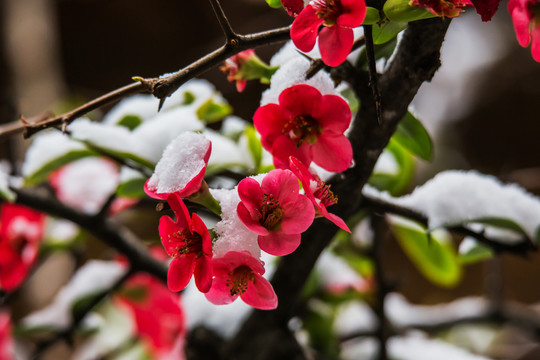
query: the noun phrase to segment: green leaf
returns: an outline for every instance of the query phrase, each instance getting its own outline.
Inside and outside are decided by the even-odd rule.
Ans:
[[[182,105],[186,106],[191,104],[195,101],[196,97],[195,96],[192,92],[189,91],[185,91],[183,94],[183,100]]]
[[[71,307],[71,311],[72,315],[73,318],[77,318],[78,314],[85,310],[86,308],[100,297],[102,296],[102,292],[99,292],[95,293],[87,294],[75,300]]]
[[[139,177],[141,178],[132,178],[120,184],[119,185],[116,190],[116,195],[131,198],[141,198],[145,197],[144,186],[145,182],[145,178]]]
[[[351,112],[354,113],[359,109],[359,100],[358,98],[352,89],[348,87],[345,88],[345,89],[341,91],[341,95],[348,101]]]
[[[210,98],[197,109],[196,112],[197,117],[206,124],[210,124],[221,120],[232,113],[233,109],[229,104],[225,103],[215,102],[213,98]]]
[[[461,264],[469,264],[474,263],[488,259],[493,258],[494,254],[493,250],[487,246],[478,242],[473,239],[469,239],[467,238],[462,241],[473,241],[465,249],[460,245],[459,252],[459,260]]]
[[[387,42],[396,37],[397,34],[407,27],[407,23],[389,21],[381,25],[373,25],[373,44],[383,44]]]
[[[452,243],[448,237],[448,232],[441,230],[437,230],[432,232],[429,239],[425,228],[418,223],[394,216],[388,216],[391,229],[398,242],[411,261],[425,278],[437,285],[448,287],[452,287],[458,284],[462,275],[462,269],[457,257]]]
[[[380,21],[381,21],[380,15],[380,11],[378,9],[371,7],[367,7],[366,10],[366,14],[364,19],[362,25],[372,25],[376,24]]]
[[[50,173],[71,162],[89,156],[97,156],[97,153],[89,149],[81,149],[77,150],[73,150],[66,152],[44,164],[37,170],[30,174],[25,178],[25,185],[29,186],[33,186],[39,184],[47,179]]]
[[[397,130],[391,138],[413,154],[418,156],[423,159],[429,161],[432,157],[432,141],[428,133],[420,121],[409,112],[406,114],[399,124]]]
[[[278,8],[282,7],[282,4],[280,0],[266,0],[267,4],[271,7],[274,8]]]
[[[100,145],[95,144],[88,141],[81,141],[81,142],[101,155],[109,157],[114,160],[115,159],[128,160],[133,162],[150,170],[154,171],[155,164],[149,160],[143,158],[138,155],[125,151],[104,147]]]
[[[488,217],[484,218],[474,219],[468,223],[478,223],[491,226],[502,229],[511,231],[527,236],[527,234],[523,228],[513,220],[505,218]]]
[[[117,125],[123,126],[129,129],[129,130],[133,130],[140,125],[143,121],[141,117],[137,115],[132,114],[128,114],[123,117],[118,121]]]
[[[306,315],[302,318],[303,326],[308,332],[311,344],[313,348],[331,358],[338,358],[339,352],[339,343],[337,340],[335,331],[333,329],[333,325],[335,318],[335,310],[330,306],[320,301],[312,300]]]
[[[257,136],[254,127],[250,125],[245,128],[244,133],[248,144],[248,148],[253,159],[255,164],[254,168],[257,170],[260,166],[262,161],[262,146],[261,142]]]
[[[409,5],[410,1],[408,0],[389,0],[385,2],[383,7],[383,11],[387,18],[392,21],[399,22],[404,22],[406,23],[412,21],[430,18],[435,17],[435,15],[425,9],[413,7]]]

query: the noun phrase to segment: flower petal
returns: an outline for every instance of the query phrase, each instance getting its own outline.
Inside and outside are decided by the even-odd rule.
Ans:
[[[308,52],[312,50],[315,45],[319,26],[323,23],[323,19],[319,19],[314,8],[310,5],[307,5],[294,20],[290,31],[291,39],[296,47],[303,52]]]
[[[521,4],[518,0],[510,0],[508,4],[508,8],[510,13],[512,17],[514,28],[518,42],[522,47],[526,47],[529,44],[531,36],[530,31],[530,20],[527,11]]]
[[[289,170],[276,169],[271,171],[263,178],[261,186],[263,193],[268,194],[272,194],[279,202],[282,207],[286,206],[289,202],[293,202],[297,199],[299,192],[299,188],[298,181],[295,175]]]
[[[531,49],[532,55],[535,61],[540,62],[540,26],[537,26],[532,29],[532,44]]]
[[[186,206],[178,194],[174,193],[167,198],[168,203],[175,214],[176,218],[176,222],[180,229],[187,229],[191,230],[191,218],[188,210]]]
[[[279,97],[280,106],[288,110],[293,117],[301,115],[308,115],[312,114],[313,110],[320,101],[322,96],[319,90],[309,85],[303,84],[292,86],[282,91]]]
[[[343,219],[336,215],[328,212],[325,207],[324,210],[320,212],[324,217],[336,225],[340,228],[350,233],[351,233],[351,231]]]
[[[282,130],[285,124],[287,123],[289,115],[285,113],[281,106],[277,104],[268,104],[258,108],[255,113],[253,118],[254,122],[254,126],[261,135],[261,140],[263,147],[269,151],[272,147],[273,143],[278,136],[282,135]]]
[[[351,165],[352,159],[352,146],[346,136],[342,135],[324,135],[319,136],[318,140],[315,146],[313,146],[313,160],[316,164],[329,171],[334,172],[341,172],[346,170]]]
[[[287,136],[283,135],[276,139],[271,150],[273,157],[273,162],[276,168],[283,169],[287,169],[289,166],[288,162],[289,156],[293,156],[297,158],[307,166],[312,163],[312,145],[305,142],[298,148],[291,139]]]
[[[198,233],[202,238],[202,250],[205,255],[212,255],[212,243],[211,238],[205,223],[203,221],[195,212],[192,216],[192,233]]]
[[[341,5],[343,9],[343,13],[337,18],[337,25],[343,27],[351,28],[355,28],[361,25],[364,20],[366,13],[366,3],[362,0],[341,0]]]
[[[327,65],[334,67],[344,63],[352,48],[354,40],[353,30],[349,28],[345,28],[337,26],[333,26],[331,27],[326,27],[322,29],[319,35],[319,47],[322,61]]]
[[[266,228],[262,226],[257,218],[253,218],[246,207],[243,202],[240,202],[237,207],[237,214],[239,218],[246,227],[253,232],[259,235],[266,235],[270,232]]]
[[[299,234],[288,235],[280,232],[271,232],[266,236],[258,236],[258,243],[261,249],[262,250],[272,255],[279,256],[287,255],[293,252],[300,245],[301,239],[301,235]]]
[[[205,293],[209,291],[212,285],[212,278],[213,274],[212,267],[211,257],[203,255],[197,259],[195,263],[194,274],[195,282],[197,287],[200,292]]]
[[[280,231],[285,234],[299,234],[307,230],[314,220],[315,212],[313,205],[309,198],[303,195],[299,195],[296,199],[296,201],[289,204],[284,210]]]
[[[192,276],[194,270],[195,264],[195,254],[188,254],[186,255],[174,258],[169,266],[167,280],[168,287],[170,290],[175,292],[183,290],[189,282]]]
[[[215,277],[212,283],[212,286],[209,291],[205,293],[205,297],[212,303],[218,305],[229,304],[233,302],[238,296],[238,295],[231,296],[230,292],[230,288],[226,285],[228,278],[224,276],[222,277]]]
[[[260,275],[254,273],[254,279],[251,283],[250,281],[247,291],[241,295],[241,299],[247,304],[255,308],[263,310],[271,310],[276,308],[278,304],[278,299],[272,286],[267,280]]]
[[[329,131],[341,134],[349,127],[352,118],[350,107],[344,99],[335,95],[324,95],[313,112],[313,117],[316,118],[323,131]]]

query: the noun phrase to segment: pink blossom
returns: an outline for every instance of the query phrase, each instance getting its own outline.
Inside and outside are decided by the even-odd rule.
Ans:
[[[526,47],[532,42],[531,52],[533,57],[536,61],[540,62],[540,19],[540,0],[510,0],[508,3],[508,10],[511,15],[518,42],[521,46]]]
[[[138,274],[130,278],[122,288],[117,299],[132,315],[136,326],[136,332],[152,354],[154,359],[181,360],[185,359],[183,352],[183,347],[186,332],[184,314],[180,302],[180,296],[169,291],[166,286],[156,279],[147,274]]]
[[[258,235],[258,243],[261,249],[270,254],[279,256],[290,254],[300,245],[301,235],[312,223],[314,218],[314,209],[308,198],[303,195],[299,194],[298,180],[290,170],[281,170],[277,169],[269,172],[263,179],[261,184],[252,178],[243,179],[238,186],[238,193],[241,200],[237,207],[237,213],[239,218],[246,227]]]
[[[160,220],[159,231],[162,243],[168,255],[173,258],[168,271],[168,286],[171,291],[179,291],[184,289],[187,285],[193,274],[197,288],[202,292],[207,292],[210,288],[212,281],[212,268],[211,264],[212,252],[212,244],[210,235],[206,226],[197,214],[190,215],[185,205],[178,195],[173,194],[167,199],[175,215],[177,221],[173,221],[169,216],[162,216]]]
[[[316,216],[323,216],[345,231],[351,232],[347,225],[341,218],[336,215],[329,213],[326,208],[337,203],[338,199],[332,192],[330,189],[330,185],[328,185],[317,176],[309,172],[307,167],[297,159],[291,156],[290,159],[290,169],[298,178],[301,182],[306,195],[312,202],[315,207],[316,212]]]
[[[42,237],[44,229],[44,215],[31,209],[15,204],[4,203],[1,205],[0,224],[0,288],[6,291],[10,291],[18,287],[26,278],[37,257],[39,249],[39,243]]]
[[[232,303],[238,296],[247,304],[255,308],[266,310],[276,309],[278,302],[277,297],[270,283],[262,277],[265,271],[263,264],[248,253],[244,252],[230,251],[220,258],[213,258],[214,277],[212,287],[209,292],[205,294],[206,298],[211,302],[219,305]]]
[[[289,156],[294,156],[308,167],[312,161],[328,171],[339,172],[346,170],[350,166],[352,159],[352,147],[344,132],[349,126],[351,119],[351,112],[349,106],[341,97],[334,95],[322,95],[316,88],[303,84],[286,88],[279,96],[279,104],[272,103],[259,107],[254,115],[254,126],[261,135],[262,144],[273,156],[274,163],[277,168],[289,168]]]
[[[15,359],[14,354],[14,344],[12,338],[11,332],[10,317],[6,312],[0,312],[0,360],[11,360]]]
[[[291,38],[293,42],[301,51],[308,52],[312,50],[315,45],[317,37],[319,37],[319,45],[322,61],[329,66],[337,66],[344,62],[351,51],[354,41],[353,28],[360,26],[364,19],[366,12],[366,6],[364,0],[311,0],[309,4],[305,7],[295,19],[291,28]],[[319,32],[319,27],[323,24],[323,29]]]

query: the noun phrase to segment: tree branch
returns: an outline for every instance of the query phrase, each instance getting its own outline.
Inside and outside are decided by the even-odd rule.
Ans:
[[[237,35],[232,28],[220,4],[219,0],[210,0],[212,7],[226,38],[226,42],[234,45],[235,40],[236,42]]]
[[[247,35],[237,35],[237,40],[235,44],[228,43],[197,61],[176,72],[162,77],[145,79],[137,78],[138,82],[130,84],[99,97],[69,112],[37,122],[30,122],[21,117],[20,121],[16,121],[0,126],[0,139],[5,138],[23,132],[24,138],[28,138],[40,131],[49,128],[56,128],[61,129],[76,119],[98,108],[138,93],[150,93],[160,99],[160,108],[168,96],[174,92],[183,84],[190,79],[200,75],[229,57],[247,49],[253,48],[289,39],[290,26],[278,29]]]

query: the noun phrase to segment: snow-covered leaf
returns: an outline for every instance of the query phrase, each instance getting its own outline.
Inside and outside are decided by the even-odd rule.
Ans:
[[[459,252],[459,259],[462,264],[468,264],[477,262],[492,258],[494,254],[493,250],[487,246],[480,243],[474,239],[470,237],[466,237],[460,244],[458,252]]]

